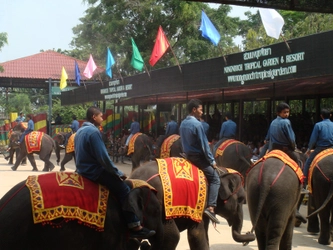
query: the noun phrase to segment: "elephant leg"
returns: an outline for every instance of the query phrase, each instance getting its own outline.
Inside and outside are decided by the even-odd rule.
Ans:
[[[331,210],[329,207],[325,207],[324,209],[319,212],[320,222],[320,232],[318,240],[318,243],[324,245],[330,245],[331,243],[330,223],[330,214]]]
[[[288,212],[288,207],[286,212],[285,209],[281,210],[277,210],[275,211],[275,215],[271,216],[268,220],[267,228],[268,230],[267,239],[266,250],[276,250],[280,243],[284,234],[285,229],[288,224],[290,218],[286,216],[289,216],[285,213]],[[291,248],[283,248],[286,250],[291,250]]]
[[[72,161],[73,156],[72,158],[73,153],[66,153],[61,163],[61,166],[60,171],[64,171],[66,170],[65,168],[65,164],[67,164],[71,159]]]
[[[308,218],[307,232],[314,234],[319,233],[319,224],[318,215],[314,215]],[[309,195],[308,200],[308,210],[307,214],[309,215],[315,211],[316,210],[313,204],[313,197],[310,193]]]
[[[28,154],[27,156],[29,161],[33,168],[32,171],[38,171],[38,170],[35,159],[34,160],[34,155],[32,154]]]
[[[14,171],[18,170],[17,169],[24,157],[26,157],[27,154],[26,151],[21,150],[17,157],[16,156],[16,160],[14,166],[13,166],[10,168]]]
[[[180,239],[180,234],[177,226],[174,220],[167,220],[164,224],[164,233],[163,246],[161,246],[161,250],[176,250],[176,248]]]
[[[307,221],[305,217],[301,214],[300,214],[299,210],[305,195],[306,194],[302,194],[301,193],[300,198],[297,204],[297,209],[296,216],[295,227],[299,227],[301,223],[306,223]]]
[[[259,218],[257,225],[255,229],[255,233],[257,240],[258,249],[260,250],[264,250],[266,249],[267,233],[266,228],[267,230],[266,220],[262,218]]]
[[[39,156],[39,157],[43,162],[44,160],[44,166],[43,171],[47,171],[45,172],[51,171],[53,170],[55,166],[54,165],[50,160],[50,159],[52,152],[52,151],[46,154],[41,153]]]
[[[287,223],[286,228],[281,240],[279,249],[282,250],[291,250],[292,248],[292,240],[294,227],[295,221],[295,214],[293,213],[290,217]]]
[[[204,221],[200,222],[202,223],[191,223],[194,224],[190,226],[187,230],[188,242],[189,242],[190,248],[192,250],[196,249],[209,250],[209,246],[208,233],[207,235],[208,229],[208,225],[207,227],[207,231],[205,228]],[[208,220],[207,224],[207,226],[209,222]]]

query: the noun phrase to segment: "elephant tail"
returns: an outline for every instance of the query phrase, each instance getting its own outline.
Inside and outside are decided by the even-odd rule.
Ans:
[[[270,191],[270,187],[266,187],[259,186],[261,187],[258,187],[260,191],[259,198],[259,202],[257,208],[256,214],[253,221],[252,225],[251,233],[253,233],[254,229],[255,229],[260,216],[262,210],[265,203],[267,197]]]
[[[328,203],[329,202],[330,202],[333,196],[333,184],[331,183],[330,187],[329,192],[326,199],[323,203],[320,208],[319,208],[315,211],[306,217],[308,218],[318,213],[323,209],[325,208]]]

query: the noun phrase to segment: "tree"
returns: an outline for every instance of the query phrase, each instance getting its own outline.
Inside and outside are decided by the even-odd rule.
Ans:
[[[130,75],[136,72],[130,65],[132,53],[132,48],[130,40],[132,36],[146,64],[149,60],[152,50],[159,25],[162,26],[171,45],[174,52],[180,63],[186,63],[205,59],[213,57],[221,56],[221,50],[202,37],[198,29],[200,25],[201,11],[203,8],[207,14],[220,32],[222,38],[220,43],[225,53],[239,51],[233,42],[232,37],[237,34],[239,18],[234,18],[226,16],[232,8],[227,5],[220,5],[217,10],[211,9],[207,4],[195,2],[188,2],[176,0],[150,0],[140,1],[118,0],[86,0],[90,6],[86,11],[86,15],[79,20],[83,23],[73,28],[74,38],[71,43],[73,49],[86,59],[93,53],[95,61],[102,65],[105,65],[106,49],[109,46],[122,75]],[[177,64],[170,50],[161,59],[154,68],[165,67]]]
[[[0,33],[0,52],[6,43],[7,44],[8,44],[7,35],[7,33]],[[2,66],[0,64],[0,72],[4,72],[2,71],[4,70]]]

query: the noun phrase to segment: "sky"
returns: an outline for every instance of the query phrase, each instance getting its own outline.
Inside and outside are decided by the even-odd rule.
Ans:
[[[36,54],[41,50],[58,49],[67,50],[71,49],[69,45],[73,37],[72,28],[80,23],[79,18],[83,17],[88,6],[81,0],[5,0],[0,0],[1,5],[0,12],[0,32],[7,32],[8,43],[0,50],[0,62],[4,62]],[[245,18],[244,12],[253,10],[253,8],[245,7],[232,6],[232,10],[230,16]],[[238,43],[238,39],[234,40]]]

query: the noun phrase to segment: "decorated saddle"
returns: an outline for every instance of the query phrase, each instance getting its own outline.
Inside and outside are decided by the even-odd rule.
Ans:
[[[233,139],[229,139],[227,140],[226,140],[220,144],[220,146],[216,149],[214,157],[217,158],[215,157],[222,156],[224,152],[224,151],[229,145],[236,144],[243,144],[243,143],[237,140]]]
[[[53,226],[60,226],[56,224],[52,221],[59,218],[64,218],[66,222],[72,220],[76,220],[85,225],[95,229],[98,231],[103,231],[106,217],[109,191],[106,187],[91,181],[74,172],[55,172],[36,176],[30,176],[27,178],[26,185],[30,191],[31,199],[32,202],[33,220],[35,224],[39,223],[52,225]],[[140,180],[127,180],[131,189],[146,186],[153,190],[157,191],[144,181]]]
[[[40,151],[42,144],[42,139],[45,133],[37,131],[32,131],[32,132],[26,135],[25,138],[25,142],[28,155],[29,154],[31,153]]]
[[[309,169],[308,178],[308,189],[311,194],[312,192],[312,185],[311,183],[313,171],[317,166],[318,168],[318,163],[325,157],[333,154],[333,149],[331,148],[329,148],[322,151],[318,154],[316,155],[311,164]]]
[[[134,152],[134,148],[135,142],[138,136],[139,136],[143,133],[137,133],[133,135],[130,140],[128,146],[128,150],[127,155],[129,155],[133,153]]]
[[[174,142],[178,140],[180,137],[179,135],[175,134],[168,136],[163,142],[160,151],[160,158],[166,158],[170,157],[170,154],[171,148]]]
[[[302,171],[298,164],[294,161],[284,152],[280,150],[272,150],[267,154],[265,155],[256,162],[248,169],[247,174],[252,169],[258,164],[266,161],[267,159],[272,158],[277,158],[283,162],[284,164],[288,166],[294,171],[298,178],[300,182],[303,182],[304,176]]]
[[[205,177],[202,171],[183,158],[171,157],[172,158],[160,159],[156,159],[159,167],[159,172],[164,192],[164,202],[166,217],[168,219],[183,217],[189,218],[197,222],[201,222],[206,200],[206,192],[207,194]]]
[[[74,152],[75,148],[74,150],[74,142],[75,134],[77,133],[72,134],[69,138],[68,141],[68,142],[66,146],[66,153],[70,153]]]

